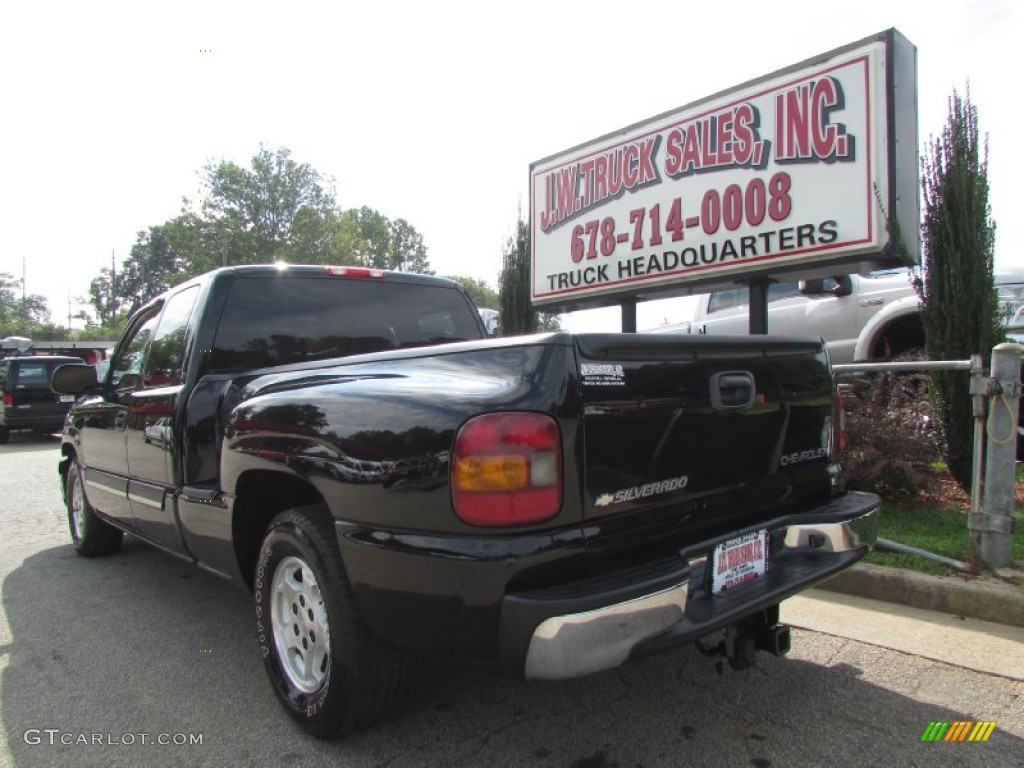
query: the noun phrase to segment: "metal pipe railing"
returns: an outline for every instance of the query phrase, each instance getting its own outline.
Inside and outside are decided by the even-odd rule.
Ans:
[[[971,564],[924,550],[879,537],[876,541],[875,548],[879,550],[911,555],[943,564],[963,572],[974,573],[976,569]]]
[[[954,371],[963,370],[972,372],[972,379],[980,379],[982,375],[980,355],[974,359],[947,361],[919,361],[841,364],[833,365],[833,373],[835,377],[859,373],[915,372],[924,371]],[[875,547],[880,550],[902,553],[934,561],[963,572],[973,573],[977,570],[974,565],[879,537]],[[981,458],[983,454],[981,448],[984,438],[984,415],[975,422],[974,449],[974,462],[971,493],[971,514],[975,514],[980,510],[981,490]],[[976,556],[976,542],[972,531],[972,556]],[[981,405],[984,414],[983,397]],[[972,395],[976,385],[972,385]]]
[[[895,372],[972,370],[972,360],[936,361],[921,361],[865,363],[838,364],[831,366],[835,375],[842,375],[865,372]]]

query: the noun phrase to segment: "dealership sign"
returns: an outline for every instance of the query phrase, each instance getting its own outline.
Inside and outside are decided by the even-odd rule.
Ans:
[[[535,304],[573,308],[606,304],[624,296],[661,296],[686,293],[716,285],[784,275],[807,277],[899,264],[887,223],[895,217],[909,258],[917,260],[919,220],[915,48],[895,30],[889,31],[531,164],[532,299]]]

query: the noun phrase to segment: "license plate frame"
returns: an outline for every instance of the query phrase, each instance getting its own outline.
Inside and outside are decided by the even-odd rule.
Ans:
[[[768,558],[768,529],[760,529],[722,542],[712,548],[709,554],[710,586],[712,594],[720,594],[761,578],[766,573]]]

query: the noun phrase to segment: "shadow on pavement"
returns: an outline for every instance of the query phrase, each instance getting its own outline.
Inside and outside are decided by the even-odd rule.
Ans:
[[[753,672],[717,674],[714,663],[689,648],[576,681],[550,685],[507,680],[485,670],[422,665],[417,668],[406,700],[386,723],[344,741],[322,742],[305,735],[281,711],[267,683],[254,639],[248,593],[127,537],[121,554],[91,561],[76,556],[70,546],[56,546],[32,555],[4,578],[1,597],[11,640],[0,648],[0,720],[13,766],[160,765],[467,765],[530,765],[611,767],[700,765],[785,766],[892,764],[1020,765],[1024,741],[998,728],[987,744],[922,744],[919,740],[928,722],[976,719],[953,705],[958,669],[913,659],[927,673],[912,685],[934,687],[931,700],[943,700],[943,686],[953,685],[949,706],[928,705],[864,679],[864,668],[844,660],[842,639],[798,634],[794,642],[835,642],[834,657],[816,661],[762,657]],[[164,746],[140,743],[141,733],[153,741],[161,734],[201,734],[202,744]],[[871,670],[900,655],[858,644],[859,653],[877,656]],[[72,741],[100,737],[102,744],[60,743],[67,733]],[[984,687],[970,699],[987,701]],[[54,745],[44,729],[56,729]]]
[[[47,451],[59,449],[61,441],[60,433],[50,434],[39,434],[32,432],[12,432],[9,436],[9,442],[5,444],[0,444],[0,455],[7,453],[25,453]]]

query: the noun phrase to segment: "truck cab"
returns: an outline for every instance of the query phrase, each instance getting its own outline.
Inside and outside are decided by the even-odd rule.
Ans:
[[[821,279],[772,283],[768,289],[768,332],[774,335],[795,336],[818,335],[825,339],[833,363],[888,359],[923,347],[924,340],[919,311],[919,302],[906,270],[898,269],[863,274],[841,275]],[[749,326],[749,289],[743,285],[711,292],[700,297],[694,321],[650,329],[656,333],[747,334]]]

